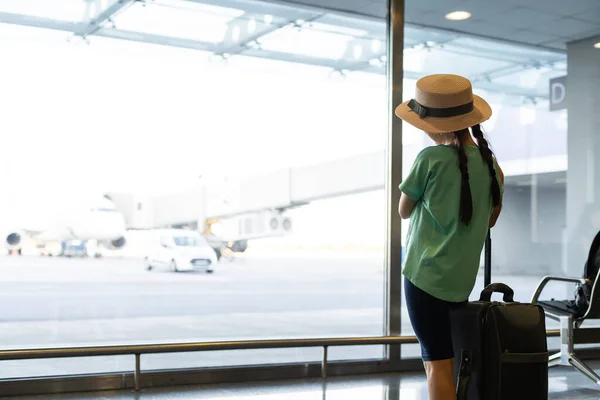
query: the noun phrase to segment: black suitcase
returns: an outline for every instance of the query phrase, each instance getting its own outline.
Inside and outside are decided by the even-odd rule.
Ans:
[[[496,283],[487,286],[482,292],[479,301],[471,302],[452,310],[452,336],[455,355],[454,370],[457,386],[457,400],[548,400],[548,354],[546,334],[545,314],[542,306],[513,302],[513,290],[505,284]],[[486,279],[489,275],[490,239],[486,243]],[[491,296],[493,292],[504,293],[503,302],[491,302]]]

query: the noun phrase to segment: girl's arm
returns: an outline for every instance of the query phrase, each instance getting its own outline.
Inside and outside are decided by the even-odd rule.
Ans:
[[[431,171],[429,164],[430,159],[429,156],[430,148],[426,148],[418,154],[408,175],[399,186],[401,192],[401,196],[398,207],[399,213],[402,219],[408,219],[419,200],[423,197],[430,177]]]
[[[401,194],[401,198],[400,198],[398,210],[400,215],[402,219],[408,219],[410,216],[417,202],[402,192]]]

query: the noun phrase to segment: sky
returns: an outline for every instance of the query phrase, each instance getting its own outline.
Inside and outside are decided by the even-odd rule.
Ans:
[[[0,198],[0,213],[6,224],[20,224],[24,221],[47,219],[110,191],[156,194],[173,192],[195,185],[200,176],[216,180],[232,176],[247,176],[294,166],[309,165],[385,149],[387,133],[386,80],[384,76],[355,72],[344,78],[333,77],[328,69],[246,57],[235,57],[223,62],[204,52],[94,37],[88,43],[68,39],[66,33],[0,24],[0,130],[3,140],[0,150],[0,174],[5,190]],[[295,238],[305,242],[382,243],[385,226],[384,195],[382,191],[318,202],[294,211],[297,221]],[[418,151],[430,143],[422,133],[404,124],[403,134],[405,172]],[[540,117],[538,109],[521,107],[521,126],[528,125]],[[486,97],[496,104],[496,110],[503,106],[503,95],[487,93]],[[414,81],[405,80],[405,97],[414,93]],[[493,131],[496,116],[486,126]]]
[[[226,65],[210,63],[205,53],[93,37],[91,45],[66,43],[63,33],[36,31],[37,35],[30,34],[5,39],[26,29],[2,26],[0,48],[5,62],[1,62],[2,108],[6,112],[1,125],[7,134],[4,158],[26,175],[59,177],[65,171],[87,189],[90,179],[105,187],[146,189],[157,178],[171,181],[201,175],[221,175],[267,171],[285,166],[309,164],[384,148],[386,127],[385,77],[358,77],[352,82],[331,80],[325,70],[262,60],[232,60]],[[342,143],[341,138],[353,138]],[[37,168],[44,165],[42,174]]]
[[[166,193],[190,186],[201,176],[216,178],[239,175],[250,175],[292,166],[308,165],[385,148],[386,126],[385,77],[364,74],[351,77],[352,81],[331,79],[325,69],[254,59],[232,59],[227,64],[211,62],[207,53],[92,37],[92,44],[66,42],[64,33],[0,25],[0,75],[3,145],[0,151],[0,177],[8,190],[2,197],[4,214],[17,221],[45,218],[74,204],[109,191],[148,193]]]

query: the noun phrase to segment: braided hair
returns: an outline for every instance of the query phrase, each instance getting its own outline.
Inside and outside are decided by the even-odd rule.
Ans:
[[[468,225],[472,219],[473,209],[472,199],[469,181],[468,164],[468,159],[465,150],[462,138],[465,131],[458,131],[454,133],[459,162],[459,167],[461,175],[461,186],[460,209],[460,214],[461,220],[464,224]]]
[[[484,136],[480,125],[479,124],[472,127],[471,129],[478,144],[479,150],[483,160],[487,163],[491,181],[491,188],[492,204],[494,208],[500,205],[501,197],[500,188],[496,174],[494,163],[493,153],[489,147],[488,143]]]
[[[458,154],[459,168],[461,175],[460,219],[466,226],[471,222],[473,211],[473,205],[469,181],[468,162],[463,142],[464,135],[469,133],[467,129],[459,131],[453,132],[456,146]],[[482,159],[487,163],[491,181],[491,190],[492,204],[494,208],[499,206],[501,200],[500,187],[496,175],[496,171],[494,165],[493,153],[489,147],[488,143],[484,136],[480,124],[470,127],[477,142]]]

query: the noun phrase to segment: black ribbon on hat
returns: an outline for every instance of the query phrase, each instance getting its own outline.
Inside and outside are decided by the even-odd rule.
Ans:
[[[441,118],[448,118],[462,115],[467,114],[474,110],[474,103],[470,102],[466,104],[455,107],[447,108],[434,108],[426,107],[417,102],[417,101],[413,99],[408,102],[407,106],[414,112],[418,114],[422,118],[428,117]]]

